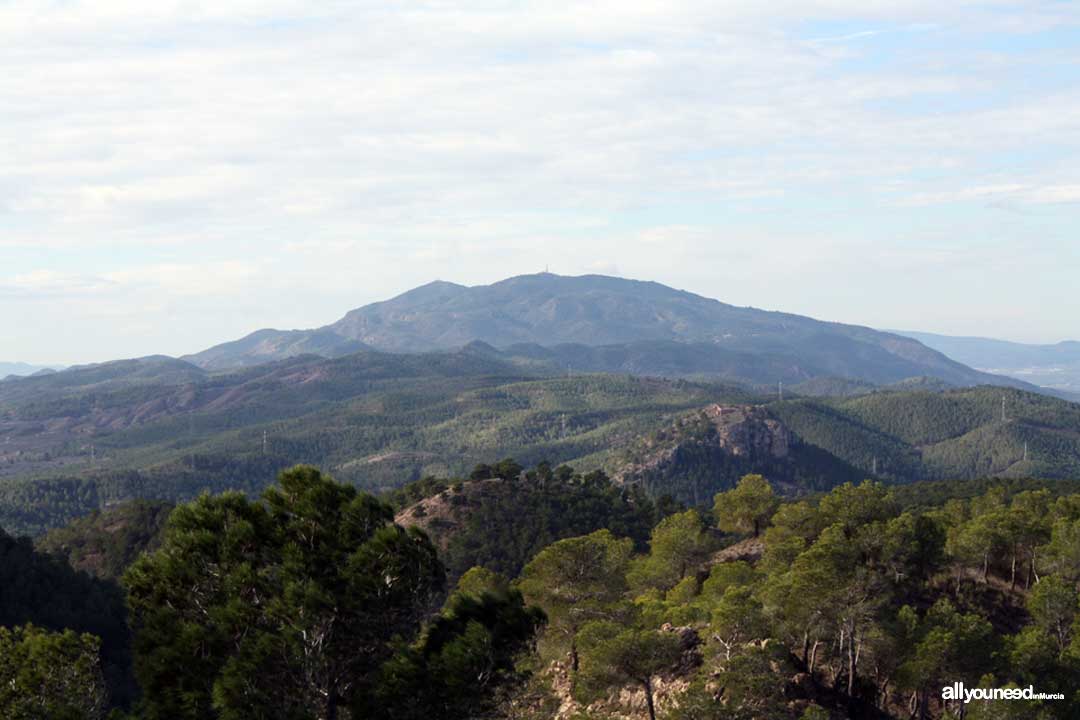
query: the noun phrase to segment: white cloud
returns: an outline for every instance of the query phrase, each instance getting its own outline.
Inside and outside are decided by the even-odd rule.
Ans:
[[[545,266],[571,273],[616,263],[625,273],[653,277],[674,251],[689,263],[722,247],[746,269],[830,267],[879,234],[856,234],[836,205],[879,216],[887,236],[909,223],[890,212],[1003,200],[1026,207],[1055,209],[1076,200],[1080,97],[1067,83],[1045,81],[1019,101],[1002,100],[1000,86],[1021,61],[1032,74],[1080,60],[1076,48],[998,57],[967,46],[983,32],[1036,33],[1078,22],[1073,4],[1023,0],[783,0],[773,3],[698,0],[487,3],[300,2],[296,0],[134,3],[129,0],[10,0],[0,5],[0,39],[6,70],[0,82],[0,285],[9,303],[15,278],[51,271],[58,287],[86,288],[86,277],[103,281],[102,313],[128,301],[172,324],[193,300],[243,309],[219,333],[270,324],[326,322],[349,307],[442,275],[475,282]],[[1012,178],[991,160],[1000,155],[1023,155],[1033,147],[1056,149],[1054,160],[1025,161]],[[917,33],[928,46],[862,64],[880,43],[901,43]],[[673,269],[666,278],[684,285],[708,269]],[[303,287],[314,299],[299,304],[288,294]],[[20,297],[50,292],[21,282]],[[27,323],[49,326],[36,309]],[[748,238],[733,256],[730,238]]]

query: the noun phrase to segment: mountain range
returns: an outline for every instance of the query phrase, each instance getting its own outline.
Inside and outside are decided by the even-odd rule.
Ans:
[[[696,505],[746,472],[765,472],[782,491],[796,494],[870,476],[891,482],[998,475],[1068,478],[1080,475],[1080,406],[1030,391],[1035,386],[973,369],[918,341],[898,334],[731,305],[660,285],[600,276],[566,277],[540,273],[479,287],[434,283],[351,312],[335,324],[313,330],[265,330],[184,358],[156,356],[83,366],[0,382],[0,527],[35,534],[93,510],[133,498],[180,500],[229,488],[256,494],[283,468],[299,463],[313,463],[354,485],[381,492],[430,475],[453,477],[498,458],[513,457],[523,464],[571,462],[582,471],[603,469],[622,481]]]
[[[0,381],[9,378],[30,376],[39,373],[50,373],[62,369],[58,366],[48,366],[36,365],[20,362],[0,362]]]
[[[889,384],[915,377],[932,377],[957,386],[993,383],[1035,389],[1024,382],[976,371],[911,338],[864,327],[821,321],[799,315],[735,306],[656,283],[595,275],[568,277],[545,273],[515,277],[489,285],[468,287],[447,282],[430,283],[388,300],[352,310],[335,323],[312,330],[265,330],[182,358],[207,370],[232,369],[309,353],[336,358],[366,349],[402,353],[449,350],[479,341],[505,356],[568,370],[730,380],[755,385],[793,384],[824,377],[846,378],[873,384]]]
[[[960,362],[987,372],[1008,376],[1048,388],[1054,389],[1080,397],[1080,341],[1066,341],[1050,345],[1025,344],[978,337],[955,337],[919,332],[904,332],[897,333],[914,339]]]
[[[185,500],[204,492],[237,489],[256,494],[282,469],[301,462],[320,466],[339,479],[372,491],[385,491],[427,476],[459,477],[478,464],[510,456],[527,465],[569,463],[583,471],[602,469],[626,484],[640,483],[655,495],[670,494],[689,505],[703,502],[747,472],[765,472],[782,491],[797,494],[867,477],[898,483],[937,478],[959,479],[992,476],[1080,477],[1080,405],[1038,394],[990,386],[951,390],[925,380],[872,388],[839,383],[847,392],[834,398],[765,395],[738,385],[615,374],[555,374],[477,342],[455,351],[412,354],[365,351],[334,359],[307,355],[230,371],[208,371],[181,360],[160,356],[95,365],[0,384],[0,528],[35,534],[97,509],[134,498]]]

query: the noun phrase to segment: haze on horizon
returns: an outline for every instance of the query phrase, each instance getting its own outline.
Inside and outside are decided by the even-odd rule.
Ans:
[[[544,269],[567,275],[598,273],[655,281],[727,302],[876,327],[1047,343],[1077,338],[1080,206],[1080,5],[1049,0],[732,2],[584,2],[559,10],[547,3],[421,4],[225,0],[214,3],[14,0],[0,6],[0,44],[7,69],[0,105],[0,361],[72,364],[159,353],[182,356],[263,327],[308,328],[330,323],[352,309],[439,278],[473,286]]]

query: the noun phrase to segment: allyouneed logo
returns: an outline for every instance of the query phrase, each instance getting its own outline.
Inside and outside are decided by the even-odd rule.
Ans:
[[[1063,700],[1065,695],[1058,693],[1037,693],[1032,685],[1025,688],[966,688],[961,681],[942,688],[942,699],[952,701],[959,700],[966,704],[974,700]]]

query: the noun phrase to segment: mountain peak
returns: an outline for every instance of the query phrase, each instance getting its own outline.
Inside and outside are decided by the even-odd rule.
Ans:
[[[190,358],[204,368],[238,367],[306,352],[333,358],[366,348],[399,354],[471,347],[472,352],[489,353],[515,346],[532,349],[524,354],[534,363],[553,351],[563,366],[646,375],[701,376],[764,384],[840,376],[876,384],[887,384],[917,376],[932,376],[960,385],[1001,381],[953,361],[912,339],[855,326],[820,321],[792,314],[737,307],[655,282],[594,274],[567,276],[546,272],[514,276],[488,285],[468,286],[437,280],[393,297],[352,310],[335,323],[316,330],[282,332],[219,346]]]

